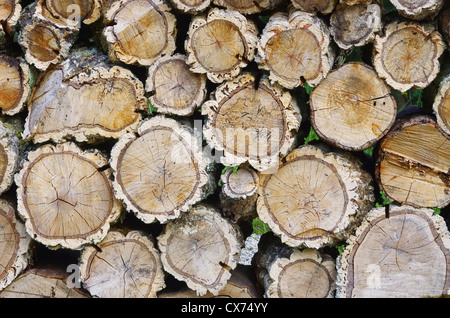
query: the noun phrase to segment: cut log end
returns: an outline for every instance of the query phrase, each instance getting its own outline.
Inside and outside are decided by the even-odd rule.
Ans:
[[[195,207],[181,217],[168,223],[164,231],[158,238],[158,244],[164,269],[171,274],[178,280],[186,282],[187,286],[201,296],[209,292],[216,296],[224,288],[231,275],[230,271],[236,267],[239,259],[240,250],[243,243],[240,231],[220,215],[219,211],[212,207],[202,204]]]
[[[212,0],[170,0],[170,4],[171,3],[173,7],[182,12],[190,14],[198,14],[206,10],[210,5]]]
[[[249,74],[244,74],[233,80],[225,82],[217,88],[211,100],[204,103],[202,107],[202,115],[209,116],[204,129],[204,134],[207,141],[212,148],[225,151],[221,160],[224,165],[235,166],[248,161],[256,170],[265,170],[277,164],[280,156],[286,154],[291,148],[295,142],[295,135],[300,126],[301,116],[295,101],[288,92],[278,85],[271,85],[268,79],[264,79],[256,88],[255,78]]]
[[[289,16],[279,13],[272,15],[262,34],[258,43],[258,47],[256,60],[261,68],[269,71],[271,79],[283,86],[290,89],[304,85],[305,82],[312,87],[317,86],[325,77],[331,69],[334,61],[334,54],[330,45],[330,36],[329,31],[325,23],[316,16],[312,14],[294,10]]]
[[[331,72],[311,94],[310,100],[311,116],[311,122],[318,135],[331,144],[339,148],[354,151],[360,151],[371,147],[386,134],[394,123],[397,112],[397,107],[395,99],[390,93],[390,89],[370,66],[357,62],[350,62]]]
[[[131,231],[125,235],[117,231],[110,231],[103,241],[95,247],[88,246],[84,249],[80,258],[81,281],[84,288],[93,296],[103,298],[156,298],[156,294],[165,287],[164,275],[159,253],[149,239],[141,233],[137,231]]]
[[[302,11],[316,14],[319,13],[325,15],[332,13],[336,6],[338,2],[338,0],[291,0],[291,2],[294,7],[294,8],[298,9]]]
[[[110,6],[105,14],[105,22],[106,26],[103,32],[105,45],[109,53],[109,56],[112,61],[145,66],[150,65],[159,58],[164,55],[170,55],[175,51],[176,21],[175,17],[170,11],[170,7],[161,0],[153,1],[147,0],[129,1],[116,1]]]
[[[439,91],[435,98],[433,105],[433,110],[436,116],[436,119],[439,126],[449,137],[450,135],[450,77],[445,78],[440,84]]]
[[[20,221],[16,219],[14,207],[7,201],[0,199],[0,251],[2,252],[0,255],[0,291],[6,287],[20,274],[27,268],[29,256],[29,247],[32,240],[26,232],[25,227]]]
[[[257,39],[257,29],[253,22],[247,19],[241,14],[235,11],[228,11],[215,8],[210,10],[206,16],[198,16],[194,17],[190,25],[188,33],[188,37],[185,42],[185,49],[188,54],[187,62],[190,66],[191,70],[196,73],[205,73],[209,79],[214,83],[219,83],[233,78],[240,74],[241,68],[245,67],[249,61],[253,60]]]
[[[60,248],[76,249],[86,244],[98,242],[105,237],[110,226],[119,216],[121,211],[121,205],[114,195],[110,179],[111,169],[107,168],[108,162],[99,152],[82,152],[75,144],[65,143],[56,146],[45,145],[29,153],[27,159],[14,179],[17,185],[18,211],[21,217],[25,220],[27,232],[33,239],[53,248]]]
[[[81,27],[81,23],[88,24],[92,24],[100,18],[103,1],[103,0],[38,0],[39,12],[51,22],[62,27],[68,27],[78,29]]]
[[[384,78],[389,85],[395,89],[404,92],[412,88],[424,88],[430,84],[436,77],[440,68],[439,58],[443,53],[445,45],[441,35],[431,25],[422,25],[412,22],[395,22],[388,25],[385,29],[385,34],[382,36],[377,35],[375,39],[375,47],[373,60],[373,64],[380,77]]]
[[[14,28],[17,24],[19,19],[22,8],[21,3],[20,5],[20,0],[5,0],[0,3],[0,22],[7,33],[13,34]]]
[[[440,11],[444,4],[445,0],[391,0],[392,4],[395,6],[399,13],[401,15],[410,19],[415,20],[430,20],[434,18]]]
[[[399,121],[380,143],[378,159],[376,167],[376,175],[379,186],[390,199],[398,203],[419,207],[444,207],[450,203],[450,177],[449,173],[450,161],[450,137],[442,133],[433,119],[426,116],[414,116],[409,118]]]
[[[449,294],[449,285],[450,237],[444,219],[438,215],[433,214],[433,210],[391,205],[387,218],[384,208],[376,208],[369,212],[368,216],[348,242],[347,246],[337,261],[337,297],[370,298],[436,297]]]
[[[151,223],[157,221],[164,223],[179,216],[181,212],[185,212],[192,205],[203,199],[210,178],[207,171],[207,162],[191,130],[172,119],[157,116],[143,123],[138,129],[137,134],[127,134],[122,136],[111,152],[111,163],[115,176],[113,183],[118,197],[124,201],[130,211],[134,212],[144,223]]]
[[[146,83],[146,90],[152,93],[150,100],[151,104],[157,109],[159,113],[172,115],[185,116],[190,116],[202,103],[206,97],[206,76],[203,74],[194,73],[190,71],[189,67],[186,63],[186,55],[177,54],[173,56],[162,57],[149,68],[148,77]]]
[[[213,0],[214,4],[221,7],[225,8],[230,11],[236,11],[240,13],[245,15],[254,14],[269,10],[273,10],[283,3],[283,0]]]
[[[347,154],[327,151],[321,147],[308,145],[300,147],[289,154],[280,164],[280,168],[274,174],[266,175],[260,174],[260,193],[257,204],[257,211],[259,216],[272,230],[275,234],[281,237],[282,242],[290,246],[302,246],[314,248],[332,244],[347,237],[360,219],[368,212],[374,201],[373,186],[371,176],[361,168],[359,162]]]

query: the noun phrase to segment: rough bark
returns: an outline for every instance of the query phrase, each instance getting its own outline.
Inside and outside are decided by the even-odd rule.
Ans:
[[[83,290],[75,287],[68,284],[69,279],[68,274],[61,271],[62,270],[42,269],[33,268],[28,270],[22,274],[11,284],[7,288],[0,292],[0,298],[90,298],[89,294]]]
[[[358,62],[348,62],[329,74],[310,95],[311,122],[317,134],[329,143],[339,148],[354,151],[360,151],[371,147],[387,133],[394,123],[397,112],[396,100],[391,94],[390,89],[371,66]]]
[[[450,136],[450,76],[448,76],[443,80],[441,81],[437,95],[435,97],[433,104],[433,110],[436,116],[437,123],[444,133]]]
[[[379,152],[376,167],[376,178],[379,185],[389,199],[398,203],[419,207],[444,207],[450,203],[450,137],[442,132],[432,118],[427,116],[414,115],[398,121],[389,133],[384,137],[379,146]]]
[[[440,11],[444,4],[444,0],[391,0],[391,2],[398,10],[399,14],[410,19],[415,20],[433,19]]]
[[[219,196],[221,209],[223,214],[228,217],[234,222],[237,222],[241,220],[250,221],[256,217],[256,202],[258,194],[259,181],[257,173],[250,167],[244,165],[235,172],[231,169],[226,170],[220,177],[222,188]]]
[[[144,234],[138,231],[131,231],[126,234],[116,231],[110,231],[103,241],[99,243],[96,247],[90,246],[86,246],[82,252],[80,259],[81,279],[82,285],[93,297],[108,298],[156,298],[156,294],[165,287],[163,271],[159,253],[154,246],[154,243]]]
[[[164,223],[179,216],[181,212],[185,212],[194,204],[205,198],[210,192],[210,176],[207,167],[209,163],[207,157],[203,155],[201,146],[190,128],[182,125],[173,119],[156,116],[142,123],[136,133],[130,133],[123,135],[113,148],[111,152],[111,164],[115,178],[113,182],[117,197],[122,200],[130,211],[134,212],[139,219],[146,223],[151,223],[157,221]]]
[[[368,216],[356,231],[355,235],[348,240],[346,248],[337,260],[337,297],[372,298],[436,297],[449,294],[450,260],[450,237],[444,220],[441,216],[434,214],[432,209],[417,209],[407,206],[400,206],[390,205],[388,217],[384,208],[376,208],[369,212]]]
[[[181,54],[174,54],[176,55],[162,57],[150,66],[146,83],[146,91],[152,93],[150,100],[152,106],[156,108],[159,113],[170,115],[185,116],[191,116],[196,109],[199,108],[206,97],[206,75],[191,72],[186,62],[186,56]]]
[[[374,39],[376,34],[381,31],[381,10],[379,4],[375,4],[363,5],[365,4],[347,5],[341,4],[332,12],[330,19],[330,32],[334,40],[340,48],[346,50],[355,47],[360,47],[372,42]]]
[[[332,13],[336,6],[338,2],[338,0],[291,0],[292,5],[297,9],[301,10],[302,11],[316,14],[319,13],[325,15]]]
[[[405,21],[407,22],[393,22],[386,26],[384,31],[384,35],[377,35],[375,38],[373,64],[380,77],[384,78],[389,85],[395,89],[404,92],[412,88],[424,88],[430,84],[436,77],[440,69],[440,64],[439,59],[444,50],[445,44],[439,32],[431,25]]]
[[[240,13],[245,15],[254,14],[269,10],[273,10],[277,8],[282,4],[283,4],[284,0],[214,0],[213,3],[218,6],[225,8],[230,11],[236,11]]]
[[[111,223],[117,220],[121,212],[121,204],[114,196],[113,189],[110,179],[111,173],[107,159],[98,152],[83,152],[77,145],[70,143],[54,145],[44,145],[29,153],[20,170],[15,176],[15,182],[17,186],[18,210],[19,215],[25,222],[27,232],[35,240],[52,248],[60,248],[77,249],[88,243],[95,243],[101,241],[106,235]]]
[[[27,233],[24,226],[20,221],[16,219],[15,210],[10,202],[2,199],[0,201],[0,286],[0,290],[2,290],[8,286],[12,281],[28,267],[30,254],[29,252],[30,248],[31,239]]]
[[[169,0],[173,7],[179,11],[190,14],[197,14],[202,12],[206,10],[210,5],[212,0]]]
[[[2,194],[10,189],[13,184],[14,180],[14,175],[17,171],[19,166],[20,154],[20,147],[19,142],[18,133],[15,127],[7,122],[0,121],[0,194]]]
[[[258,83],[251,74],[243,74],[235,79],[228,81],[217,87],[210,100],[204,103],[202,107],[202,115],[208,116],[203,130],[205,138],[211,147],[224,152],[220,160],[225,166],[237,166],[246,161],[257,170],[266,170],[278,164],[279,156],[284,155],[292,148],[295,142],[295,136],[299,128],[301,116],[295,101],[287,90],[276,84],[271,84],[267,78]]]
[[[326,76],[331,69],[334,62],[334,53],[331,46],[331,40],[328,28],[324,22],[315,15],[297,10],[290,10],[289,14],[279,12],[272,15],[269,21],[262,32],[257,48],[257,55],[255,59],[258,63],[260,68],[269,71],[269,78],[283,86],[290,89],[307,84],[312,87],[317,86]]]
[[[22,8],[21,3],[20,5],[20,0],[4,0],[0,5],[0,22],[3,28],[7,32],[12,36],[14,28],[16,26],[19,19]]]
[[[257,41],[257,29],[254,23],[238,12],[213,8],[205,15],[200,15],[193,17],[189,27],[187,38],[185,42],[185,49],[187,53],[187,62],[190,66],[191,70],[196,73],[205,73],[210,81],[214,83],[219,83],[233,78],[239,75],[243,67],[247,66],[248,62],[253,60]]]
[[[104,18],[105,27],[103,33],[104,39],[104,43],[110,59],[114,62],[122,62],[128,64],[134,64],[144,66],[150,65],[163,55],[170,55],[175,51],[176,19],[174,15],[170,12],[171,8],[162,0],[110,0]]]
[[[208,292],[217,296],[231,277],[230,271],[236,267],[239,259],[240,249],[243,244],[240,230],[222,217],[217,209],[211,206],[201,204],[193,208],[179,218],[168,223],[163,232],[158,238],[158,245],[161,252],[161,259],[165,270],[177,279],[186,283],[189,288],[196,291],[200,297]]]
[[[346,239],[362,217],[369,211],[374,201],[373,185],[371,175],[363,170],[360,163],[348,153],[329,151],[323,146],[306,145],[293,150],[288,156],[281,161],[279,169],[274,174],[260,174],[260,191],[257,203],[257,211],[261,220],[265,222],[276,235],[280,236],[283,243],[293,247],[300,246],[315,248],[333,244],[340,240]]]
[[[28,104],[28,113],[24,129],[23,138],[38,143],[51,140],[59,142],[69,139],[74,139],[79,142],[87,141],[93,142],[107,138],[118,138],[123,134],[136,128],[142,116],[139,111],[147,109],[147,105],[143,83],[129,70],[120,66],[112,65],[105,56],[93,49],[74,51],[69,58],[57,66],[40,75],[34,88]]]

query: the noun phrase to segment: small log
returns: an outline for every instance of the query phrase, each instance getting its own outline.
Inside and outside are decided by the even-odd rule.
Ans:
[[[258,83],[252,75],[245,73],[235,79],[221,84],[212,95],[210,100],[204,103],[202,107],[202,115],[208,116],[203,130],[205,139],[211,147],[224,152],[220,160],[226,166],[236,166],[248,161],[252,167],[258,170],[265,170],[277,164],[280,155],[285,155],[292,147],[296,140],[295,136],[299,128],[301,120],[301,115],[295,101],[287,90],[276,84],[271,85],[267,78]]]
[[[16,219],[14,207],[7,201],[1,199],[0,202],[0,279],[0,290],[2,290],[6,287],[20,274],[28,267],[30,254],[29,251],[31,239],[26,232],[25,227],[20,221]]]
[[[113,182],[116,196],[124,202],[128,210],[134,212],[139,219],[146,223],[151,223],[157,221],[164,223],[172,219],[179,217],[180,213],[188,210],[190,206],[202,200],[211,193],[210,175],[207,167],[209,163],[207,157],[203,155],[202,150],[191,129],[182,125],[173,119],[156,116],[142,123],[138,128],[136,133],[130,133],[123,135],[113,148],[111,152],[111,164],[115,178]]]
[[[152,106],[156,108],[159,113],[171,115],[186,116],[191,116],[196,109],[200,107],[206,97],[206,75],[191,72],[186,62],[186,56],[181,54],[174,54],[176,55],[162,57],[150,66],[146,83],[146,91],[152,93],[150,100]]]
[[[210,5],[212,1],[213,0],[169,0],[169,1],[174,8],[181,12],[194,15],[202,12],[206,10]]]
[[[246,268],[238,265],[235,269],[230,271],[231,276],[224,287],[216,296],[209,292],[202,296],[198,296],[194,290],[190,289],[185,286],[176,290],[164,290],[158,294],[158,298],[247,298],[245,299],[254,298],[261,298],[262,294],[260,289],[256,282],[253,278],[254,274],[250,268]]]
[[[374,39],[376,34],[381,31],[381,10],[379,4],[372,4],[366,5],[362,4],[350,5],[339,4],[330,16],[330,32],[334,40],[341,49],[347,50],[356,47],[360,47],[372,42]]]
[[[306,249],[302,250],[295,248],[289,247],[270,237],[261,241],[258,253],[255,260],[257,277],[260,283],[264,288],[264,297],[269,298],[334,298],[336,276],[335,261],[331,256],[315,249]]]
[[[21,13],[22,7],[20,3],[21,0],[4,0],[0,5],[0,22],[4,30],[11,35],[13,34],[15,26],[16,26],[19,19]]]
[[[450,203],[450,137],[444,134],[433,119],[428,116],[415,115],[398,121],[392,129],[380,143],[378,157],[376,165],[376,178],[380,188],[386,194],[387,198],[400,204],[409,205],[416,207],[444,207]]]
[[[394,5],[398,11],[399,14],[407,18],[414,20],[422,20],[426,19],[430,20],[434,19],[442,8],[444,4],[445,0],[423,0],[419,1],[415,0],[391,0],[392,5]]]
[[[293,7],[300,10],[301,11],[307,12],[315,14],[319,13],[323,15],[327,15],[333,12],[338,2],[338,0],[290,0]]]
[[[257,211],[261,220],[266,223],[275,234],[281,237],[282,242],[292,247],[301,246],[316,248],[333,244],[338,241],[346,239],[362,217],[366,214],[373,205],[374,197],[372,179],[371,175],[363,170],[360,163],[348,153],[342,153],[335,151],[329,151],[323,146],[306,145],[296,149],[280,162],[279,170],[272,174],[260,174],[260,191],[257,203]]]
[[[219,83],[233,78],[240,74],[242,68],[246,67],[248,62],[253,60],[257,41],[257,29],[255,24],[251,20],[247,20],[245,16],[235,11],[228,11],[216,8],[212,8],[207,15],[200,15],[193,17],[189,27],[187,38],[185,42],[185,49],[187,53],[187,62],[190,66],[191,71],[198,73],[205,73],[210,81],[214,83]]]
[[[69,284],[70,280],[69,274],[57,269],[50,269],[34,268],[28,270],[22,274],[11,284],[7,288],[0,292],[0,298],[80,298],[90,298],[90,295],[85,291]]]
[[[384,208],[375,208],[369,212],[367,217],[351,238],[347,242],[347,246],[337,260],[337,284],[336,297],[373,298],[435,297],[449,294],[450,260],[450,237],[444,220],[441,216],[434,214],[432,209],[417,209],[407,206],[400,206],[390,205],[388,217]]]
[[[283,4],[284,0],[214,0],[213,3],[217,6],[225,8],[230,11],[236,11],[242,14],[247,15],[253,14],[260,13],[264,11],[273,10],[277,8],[282,4]]]
[[[102,11],[102,7],[104,0],[38,0],[37,5],[39,15],[40,14],[53,23],[62,27],[71,27],[77,29],[81,28],[81,23],[88,25],[93,23],[100,19]]]
[[[433,110],[436,116],[437,123],[444,133],[450,136],[450,76],[448,76],[443,80],[441,81],[440,85],[439,90],[435,98],[433,105]]]
[[[171,8],[162,0],[110,0],[104,15],[104,20],[105,26],[103,33],[103,44],[107,51],[111,61],[144,66],[150,65],[159,58],[164,55],[171,55],[175,50],[176,24],[176,17],[170,12]]]
[[[35,79],[35,74],[23,58],[19,57],[16,58],[5,55],[0,55],[0,108],[3,114],[11,116],[16,114],[22,111],[30,95]]]
[[[28,104],[29,111],[24,128],[23,138],[38,143],[50,140],[61,142],[71,138],[79,142],[87,141],[92,142],[107,138],[118,138],[123,134],[136,128],[142,116],[138,111],[147,109],[147,105],[143,83],[130,71],[120,66],[114,66],[109,63],[106,56],[99,53],[94,49],[73,52],[69,58],[56,67],[48,70],[40,75],[34,88]]]
[[[237,265],[241,248],[243,244],[240,230],[221,216],[219,211],[213,207],[201,204],[196,206],[179,218],[168,223],[158,238],[158,245],[161,252],[161,259],[165,270],[177,279],[186,283],[189,288],[196,291],[200,297],[208,292],[216,296],[224,288],[231,276],[230,270],[234,269]]]
[[[394,22],[385,27],[384,35],[376,35],[374,49],[373,64],[380,77],[384,78],[389,85],[395,89],[404,92],[412,88],[424,88],[430,84],[436,77],[440,68],[439,58],[442,54],[444,50],[445,44],[440,34],[430,25],[423,25],[413,22]]]
[[[15,127],[6,122],[0,121],[0,194],[2,194],[10,189],[13,184],[14,180],[14,175],[17,171],[19,166],[20,154],[20,148],[18,134]]]
[[[394,123],[397,112],[396,99],[391,95],[389,86],[380,78],[372,67],[363,63],[355,62],[349,62],[334,70],[314,89],[310,96],[311,122],[317,134],[329,143],[339,148],[354,151],[360,151],[371,147],[387,133]]]
[[[164,274],[159,253],[154,246],[153,242],[142,233],[135,231],[130,231],[125,235],[118,231],[110,231],[103,241],[99,243],[96,247],[91,246],[87,246],[83,249],[80,258],[81,281],[83,286],[92,296],[102,298],[156,298],[156,293],[165,287]]]
[[[84,152],[71,142],[55,145],[44,145],[29,153],[20,170],[15,176],[15,182],[17,186],[18,212],[21,218],[25,221],[26,229],[30,236],[37,241],[52,248],[60,248],[77,249],[86,244],[99,242],[105,237],[110,226],[119,216],[121,212],[121,204],[114,196],[113,189],[110,179],[111,173],[107,159],[98,152]]]
[[[256,202],[258,194],[259,181],[257,173],[250,167],[246,166],[242,166],[235,172],[231,169],[226,170],[220,177],[222,188],[219,196],[222,213],[236,223],[241,220],[247,221],[251,221],[257,216],[256,211]]]
[[[257,46],[257,55],[255,59],[261,69],[269,71],[269,78],[272,80],[289,89],[304,85],[305,81],[311,87],[317,86],[326,76],[331,69],[334,62],[334,53],[330,44],[331,39],[328,28],[324,22],[319,18],[312,14],[296,10],[291,10],[289,15],[280,12],[272,15],[264,29]]]
[[[77,29],[70,27],[64,27],[54,24],[39,12],[38,2],[34,3],[22,10],[21,16],[18,22],[19,28],[17,36],[17,41],[24,52],[24,58],[28,63],[34,65],[39,71],[44,71],[52,65],[58,64],[69,55],[70,50],[77,38]]]

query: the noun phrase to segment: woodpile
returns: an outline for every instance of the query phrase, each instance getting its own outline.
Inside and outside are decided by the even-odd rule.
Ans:
[[[450,13],[450,3],[440,0],[5,0],[0,7],[0,298],[237,298],[371,298],[450,297]]]

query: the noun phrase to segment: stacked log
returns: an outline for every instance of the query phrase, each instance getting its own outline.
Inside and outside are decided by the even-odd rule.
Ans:
[[[0,298],[48,297],[53,298],[278,298],[409,297],[437,297],[450,295],[450,235],[448,228],[450,205],[450,136],[449,5],[442,0],[230,0],[6,0],[0,3],[0,274]]]

